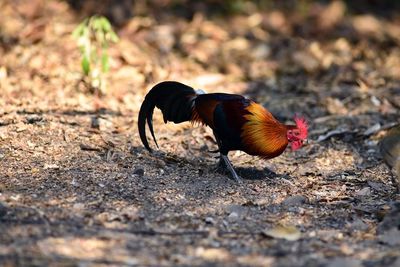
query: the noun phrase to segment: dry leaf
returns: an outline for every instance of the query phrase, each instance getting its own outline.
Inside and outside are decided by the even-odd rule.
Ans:
[[[289,225],[287,226],[279,225],[269,230],[265,230],[264,229],[263,234],[269,237],[276,238],[285,239],[289,241],[295,241],[301,238],[301,232],[294,226]]]
[[[195,250],[195,255],[198,257],[204,258],[204,259],[212,261],[225,261],[229,259],[230,255],[230,253],[226,250],[222,248],[208,248],[200,247]]]

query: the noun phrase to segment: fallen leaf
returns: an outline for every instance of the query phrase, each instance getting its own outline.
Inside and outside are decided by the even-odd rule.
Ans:
[[[265,230],[264,229],[263,234],[269,237],[276,238],[285,239],[289,241],[295,241],[301,238],[301,232],[294,226],[287,226],[279,225],[269,230]]]
[[[220,248],[208,248],[200,247],[196,249],[195,254],[198,257],[200,257],[207,260],[214,261],[225,261],[229,259],[230,255],[230,254],[227,250]]]
[[[48,164],[46,163],[43,168],[46,169],[59,169],[60,167],[56,164]]]

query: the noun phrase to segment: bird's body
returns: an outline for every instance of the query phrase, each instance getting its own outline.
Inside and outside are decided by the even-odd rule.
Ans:
[[[145,129],[145,121],[147,120],[153,138],[156,143],[152,125],[152,114],[155,106],[163,112],[164,122],[171,121],[178,123],[185,121],[197,122],[207,125],[213,130],[221,156],[221,162],[225,164],[231,172],[235,179],[239,180],[227,157],[228,151],[240,150],[252,155],[268,159],[281,155],[290,142],[294,150],[301,147],[303,141],[307,136],[307,126],[304,119],[295,118],[296,125],[285,125],[276,120],[269,111],[257,103],[240,95],[220,93],[206,94],[197,94],[193,88],[177,82],[167,81],[158,84],[151,89],[141,106],[138,123],[141,140],[147,149],[151,150],[146,138]]]
[[[260,156],[264,158],[272,158],[282,153],[288,145],[288,140],[286,137],[287,127],[275,120],[271,114],[260,105],[239,95],[215,93],[215,94],[198,95],[195,100],[193,119],[210,127],[216,136],[221,142],[220,149],[221,153],[227,153],[234,150],[241,150],[251,155]]]

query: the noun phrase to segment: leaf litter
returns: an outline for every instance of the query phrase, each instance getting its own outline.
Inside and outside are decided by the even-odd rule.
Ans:
[[[54,262],[69,265],[162,265],[335,266],[388,266],[399,261],[397,218],[399,211],[388,204],[399,200],[388,169],[381,161],[375,145],[384,131],[399,122],[399,27],[395,16],[380,17],[372,7],[370,14],[358,14],[350,2],[310,2],[306,13],[280,6],[260,10],[249,4],[243,13],[215,14],[215,1],[185,5],[193,14],[180,16],[180,5],[160,7],[160,1],[137,1],[133,4],[134,16],[116,16],[113,12],[130,1],[114,1],[109,8],[115,16],[121,41],[110,48],[110,71],[107,75],[110,91],[104,98],[92,95],[81,81],[78,49],[70,34],[85,14],[95,7],[102,9],[96,1],[78,1],[70,5],[65,1],[19,1],[16,9],[11,0],[0,4],[0,262],[10,266],[49,265]],[[295,113],[306,114],[311,126],[309,144],[296,153],[286,152],[280,157],[265,162],[239,152],[230,155],[245,183],[239,187],[224,175],[213,172],[216,160],[209,151],[216,148],[211,132],[201,126],[179,125],[164,125],[159,112],[155,113],[154,123],[161,150],[150,155],[141,145],[136,128],[138,110],[147,90],[159,80],[180,80],[208,92],[228,92],[244,94],[267,106],[278,119],[289,123]]]

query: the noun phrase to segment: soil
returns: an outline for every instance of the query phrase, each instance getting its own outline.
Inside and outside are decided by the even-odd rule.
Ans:
[[[389,168],[382,161],[376,144],[388,129],[400,122],[400,18],[396,12],[383,16],[372,8],[367,11],[354,11],[342,1],[309,2],[305,13],[301,6],[290,8],[279,6],[258,10],[254,4],[248,4],[239,11],[210,11],[218,1],[205,1],[203,5],[189,4],[192,14],[182,14],[185,4],[171,4],[167,1],[136,1],[133,14],[116,29],[121,41],[109,48],[111,69],[106,75],[108,92],[104,95],[93,94],[81,75],[79,50],[71,33],[87,13],[79,13],[65,1],[0,1],[0,266],[364,266],[400,266],[400,210],[395,202],[400,200]],[[295,153],[289,150],[277,158],[264,160],[233,151],[228,155],[245,183],[239,185],[226,174],[215,171],[218,156],[209,151],[217,149],[211,130],[202,126],[164,124],[160,112],[154,113],[154,127],[160,148],[150,153],[141,144],[137,129],[137,114],[146,92],[155,84],[164,80],[177,80],[209,92],[241,93],[263,104],[282,122],[290,123],[296,113],[305,116],[310,124],[309,143]]]

